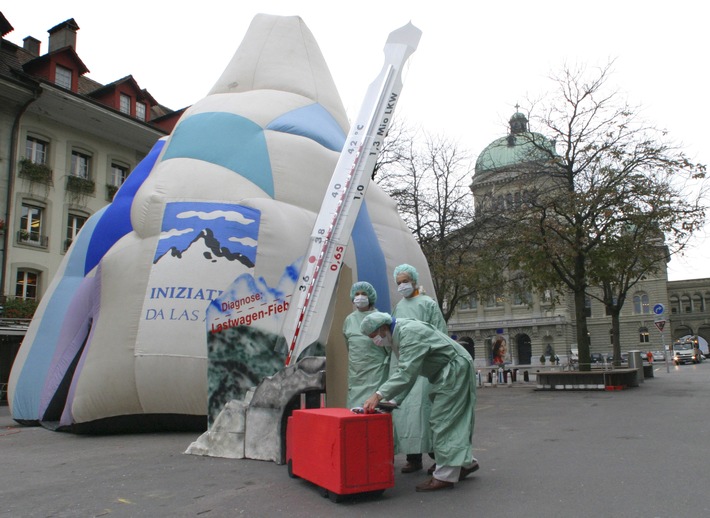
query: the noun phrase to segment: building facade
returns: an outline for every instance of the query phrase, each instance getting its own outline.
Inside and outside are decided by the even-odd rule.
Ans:
[[[76,52],[78,26],[74,19],[67,20],[48,30],[48,51],[42,54],[40,40],[31,36],[25,37],[21,47],[5,37],[14,30],[10,22],[0,13],[0,184],[0,303],[4,307],[0,324],[0,390],[7,381],[11,364],[27,326],[26,315],[42,297],[73,240],[88,218],[107,205],[130,173],[159,139],[170,132],[184,110],[174,111],[161,105],[129,75],[105,86],[87,77],[89,70]]]
[[[461,303],[448,322],[450,333],[460,338],[467,337],[474,341],[476,354],[475,362],[479,366],[492,365],[496,360],[497,344],[504,339],[506,348],[505,361],[517,365],[540,364],[542,355],[548,364],[551,355],[565,362],[576,347],[576,333],[574,303],[571,293],[557,293],[547,290],[541,295],[530,293],[500,293],[484,301],[474,297]],[[655,276],[638,283],[632,290],[620,314],[620,339],[622,351],[636,350],[647,351],[661,350],[683,334],[696,334],[710,339],[710,279],[669,282],[665,268]],[[539,153],[540,148],[553,149],[555,144],[540,134],[529,132],[527,119],[523,113],[515,113],[510,120],[509,134],[494,141],[482,151],[477,161],[471,187],[477,211],[492,207],[503,210],[526,199],[526,183],[516,181],[516,176],[530,160],[544,160],[544,153]],[[611,353],[611,319],[602,303],[588,295],[586,309],[591,353],[600,353],[605,357]],[[659,316],[653,311],[660,303],[666,310]],[[667,321],[662,333],[655,324],[660,320]]]

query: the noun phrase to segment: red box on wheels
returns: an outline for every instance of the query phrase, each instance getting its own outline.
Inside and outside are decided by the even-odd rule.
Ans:
[[[332,500],[338,502],[343,495],[368,492],[381,492],[394,485],[393,448],[393,432],[391,415],[379,413],[373,414],[357,414],[348,409],[340,408],[296,409],[287,421],[287,452],[286,457],[290,476],[303,478],[323,488]]]

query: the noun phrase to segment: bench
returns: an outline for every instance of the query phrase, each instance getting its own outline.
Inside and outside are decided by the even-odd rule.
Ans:
[[[639,375],[639,370],[634,368],[621,368],[608,370],[540,372],[536,373],[538,390],[619,390],[629,387],[638,387],[640,382]]]

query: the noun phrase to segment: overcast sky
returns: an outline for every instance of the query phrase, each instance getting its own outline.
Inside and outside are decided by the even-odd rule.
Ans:
[[[583,63],[593,67],[616,59],[610,85],[619,87],[632,105],[639,105],[646,120],[667,131],[694,161],[710,164],[710,124],[706,99],[710,73],[707,63],[707,14],[702,2],[695,0],[656,1],[600,0],[591,3],[556,0],[488,2],[480,6],[459,0],[402,0],[343,2],[332,0],[203,0],[196,2],[153,0],[130,0],[109,4],[92,0],[36,0],[32,2],[4,2],[0,9],[16,30],[5,37],[18,45],[29,34],[42,42],[42,53],[47,51],[47,29],[73,17],[78,24],[77,51],[93,80],[106,84],[129,74],[160,103],[176,110],[192,104],[205,96],[235,53],[255,13],[299,15],[312,32],[328,64],[350,118],[356,116],[366,89],[382,67],[382,49],[389,33],[410,21],[424,32],[419,47],[408,62],[397,115],[413,125],[421,125],[428,133],[448,136],[476,157],[491,141],[507,133],[507,121],[515,111],[515,105],[554,89],[548,78],[566,63]],[[694,243],[683,258],[674,258],[669,267],[670,280],[710,277],[710,227]]]

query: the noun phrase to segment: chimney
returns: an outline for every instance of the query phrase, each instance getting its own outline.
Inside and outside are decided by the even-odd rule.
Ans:
[[[79,28],[74,19],[71,18],[48,30],[49,36],[49,47],[48,52],[50,53],[62,48],[69,46],[73,48],[76,52],[76,32]]]
[[[23,41],[24,42],[23,49],[31,54],[36,57],[39,56],[41,42],[35,38],[31,36],[26,36]]]

